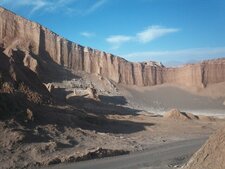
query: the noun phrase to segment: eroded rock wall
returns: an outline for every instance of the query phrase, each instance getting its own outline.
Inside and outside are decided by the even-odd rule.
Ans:
[[[187,65],[182,67],[176,68],[165,68],[163,72],[163,76],[164,82],[169,83],[174,83],[180,85],[188,86],[189,87],[194,86],[199,87],[203,87],[202,82],[202,73],[201,64],[194,64],[192,65]]]
[[[218,59],[216,60],[205,61],[201,63],[202,72],[201,70],[202,76],[202,83],[206,86],[207,84],[211,84],[215,83],[224,82],[225,80],[225,59]]]
[[[225,59],[204,62],[199,64],[189,65],[178,68],[166,68],[160,64],[153,62],[135,63],[129,62],[119,57],[100,51],[78,45],[61,37],[44,27],[36,23],[27,20],[7,10],[0,8],[0,45],[7,50],[12,49],[19,49],[33,54],[42,59],[52,60],[58,64],[65,66],[65,67],[74,71],[86,71],[84,72],[99,74],[112,80],[118,83],[131,85],[148,86],[169,83],[187,86],[204,87],[211,83],[216,83],[225,81]]]

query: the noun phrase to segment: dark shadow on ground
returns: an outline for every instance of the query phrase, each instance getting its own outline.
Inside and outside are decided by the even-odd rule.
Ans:
[[[122,96],[101,96],[99,100],[91,99],[84,96],[73,96],[68,99],[64,98],[71,92],[66,91],[63,89],[54,89],[53,96],[60,102],[55,104],[58,106],[49,106],[47,105],[37,106],[36,111],[37,111],[35,121],[42,125],[49,124],[55,124],[59,126],[75,128],[79,128],[87,130],[94,130],[98,132],[110,133],[121,134],[128,134],[145,130],[145,126],[152,126],[156,124],[152,123],[141,123],[127,120],[123,120],[111,119],[107,118],[108,115],[124,115],[137,116],[141,110],[133,109],[128,107],[122,106],[127,103],[126,99]]]
[[[96,113],[93,111],[90,112],[89,110],[79,108],[79,109],[64,108],[62,109],[46,106],[43,106],[38,108],[41,112],[36,115],[36,123],[43,125],[50,124],[58,125],[59,126],[75,128],[80,128],[86,130],[93,130],[99,132],[107,133],[122,134],[129,134],[145,130],[146,125],[147,126],[152,126],[156,124],[152,123],[145,123],[135,122],[127,120],[122,120],[108,119],[104,114],[103,116],[100,112]],[[95,114],[90,114],[90,113],[94,113]]]
[[[131,115],[136,116],[138,112],[142,111],[143,110],[133,109],[128,107],[122,106],[122,104],[124,105],[126,101],[126,98],[122,96],[107,96],[103,97],[106,98],[112,102],[105,101],[101,101],[103,100],[98,101],[93,99],[86,98],[84,97],[76,96],[68,99],[67,100],[67,104],[78,107],[81,107],[85,109],[86,111],[91,112],[99,116],[110,115]],[[119,105],[111,103],[114,102],[114,103],[118,102],[119,104],[120,100],[124,101]]]
[[[52,138],[48,135],[49,134],[44,131],[43,130],[41,131],[34,132],[34,130],[28,130],[30,129],[25,130],[19,129],[14,129],[14,131],[18,131],[22,133],[23,133],[24,137],[21,142],[24,143],[33,143],[48,142],[52,139]]]
[[[189,115],[185,112],[181,112],[181,114],[182,114],[189,119],[191,119],[191,117],[189,117]],[[193,115],[196,119],[200,119],[199,118],[198,116],[193,114]]]
[[[99,98],[102,103],[113,105],[126,105],[128,103],[125,97],[121,96],[109,96],[99,95]]]
[[[51,93],[54,98],[57,102],[57,105],[63,105],[67,104],[71,106],[73,106],[84,109],[88,112],[91,112],[99,116],[108,115],[116,115],[114,114],[123,115],[132,115],[136,116],[138,112],[143,111],[143,110],[126,107],[127,101],[125,97],[123,96],[105,96],[101,95],[99,96],[99,100],[92,99],[87,97],[87,95],[81,96],[74,96],[67,99],[66,100],[66,96],[73,92],[71,91],[65,91],[65,89],[61,88],[55,88]]]
[[[20,140],[21,143],[46,143],[50,142],[50,141],[55,139],[55,135],[53,135],[46,130],[42,128],[35,129],[35,130],[27,128],[28,129],[13,129],[13,131],[16,131],[21,133],[22,135],[23,133],[23,139]],[[56,143],[56,147],[59,148],[70,148],[75,146],[79,143],[73,138],[68,136],[66,139],[68,142],[69,143],[64,143],[57,141]]]
[[[51,139],[47,133],[37,132],[41,135],[36,135],[34,132],[35,127],[39,125],[45,125],[52,124],[59,127],[62,131],[64,127],[78,128],[90,130],[94,130],[100,132],[123,134],[128,134],[145,130],[145,126],[151,126],[155,124],[151,123],[142,123],[126,120],[119,120],[106,118],[109,115],[127,115],[136,116],[140,110],[132,109],[124,106],[127,102],[125,98],[121,96],[100,96],[100,101],[79,96],[68,98],[70,99],[65,99],[65,97],[68,93],[63,89],[56,89],[59,93],[55,95],[59,95],[58,101],[49,103],[49,102],[31,102],[27,100],[27,97],[24,93],[22,100],[13,93],[13,97],[14,98],[2,95],[3,97],[2,101],[6,102],[6,104],[0,104],[2,110],[6,110],[11,105],[10,102],[16,103],[14,107],[21,113],[13,113],[8,117],[7,115],[12,111],[14,112],[14,109],[9,109],[9,113],[1,119],[5,118],[9,119],[14,118],[27,128],[24,141],[28,143],[31,142],[44,142]],[[13,64],[16,74],[20,77],[19,81],[25,83],[30,88],[44,96],[46,96],[46,100],[50,99],[50,94],[42,83],[44,78],[37,78],[44,75],[46,78],[44,82],[51,82],[51,80],[60,81],[76,77],[73,74],[54,62],[46,51],[42,51],[41,56],[35,56],[31,53],[32,56],[38,60],[40,68],[39,66],[37,71],[41,71],[40,76],[31,70],[22,63],[26,54],[22,51],[18,50],[13,52]],[[5,72],[9,71],[9,59],[2,53],[0,58],[8,65],[0,65],[1,71]],[[25,122],[27,117],[26,112],[27,108],[31,108],[34,121]],[[18,101],[22,101],[21,106],[16,104]],[[44,49],[44,45],[42,49]],[[54,101],[54,94],[53,99]]]

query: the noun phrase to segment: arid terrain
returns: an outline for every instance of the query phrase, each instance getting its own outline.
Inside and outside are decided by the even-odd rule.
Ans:
[[[167,68],[161,64],[155,62],[133,63],[107,53],[89,48],[70,42],[38,24],[27,20],[0,7],[0,169],[44,167],[61,163],[69,163],[111,156],[121,155],[148,149],[152,146],[158,146],[168,143],[173,143],[177,141],[202,138],[206,138],[224,125],[225,117],[225,58],[206,61],[196,64],[192,64],[177,68]],[[187,167],[197,169],[191,166],[200,165],[196,162],[188,162]],[[193,158],[206,149],[206,145]],[[177,168],[189,159],[187,157]]]

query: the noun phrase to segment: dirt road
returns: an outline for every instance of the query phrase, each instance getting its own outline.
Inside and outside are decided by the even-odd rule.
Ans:
[[[86,161],[70,164],[54,166],[45,169],[52,169],[50,168],[59,169],[114,169],[167,169],[181,166],[190,158],[193,153],[197,151],[206,140],[208,138],[197,138],[199,139],[194,139],[182,141],[179,141],[171,143],[165,143],[165,144],[152,147],[145,151],[132,153],[128,155],[114,157],[94,160]]]

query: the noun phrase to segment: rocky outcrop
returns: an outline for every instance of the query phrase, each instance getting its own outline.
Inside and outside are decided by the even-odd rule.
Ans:
[[[167,83],[177,84],[187,86],[204,87],[211,83],[216,83],[225,81],[225,59],[202,62],[201,64],[188,65],[178,68],[166,68],[162,65],[155,62],[133,63],[119,57],[104,52],[81,46],[65,39],[52,32],[46,28],[36,23],[27,20],[5,9],[0,8],[0,46],[4,48],[6,52],[12,49],[19,49],[27,52],[40,59],[48,60],[52,60],[56,63],[65,67],[73,71],[84,71],[88,73],[92,73],[99,74],[112,80],[118,83],[131,85],[148,86]],[[37,68],[38,66],[36,60],[31,58],[28,54],[24,61],[25,65],[30,67],[30,69],[38,74]]]

